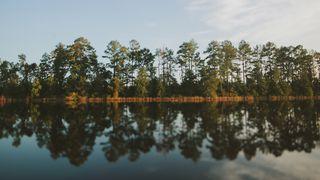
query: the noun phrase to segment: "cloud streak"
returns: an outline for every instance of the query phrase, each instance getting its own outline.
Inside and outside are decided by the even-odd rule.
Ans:
[[[310,154],[302,152],[284,152],[281,157],[275,157],[272,155],[263,155],[260,153],[258,153],[256,158],[249,161],[242,159],[238,159],[234,161],[227,161],[219,166],[213,166],[207,173],[209,177],[214,177],[218,179],[235,179],[233,180],[242,179],[302,179],[317,179],[320,172],[320,170],[315,167],[319,167],[320,163],[317,158],[320,155],[318,151],[313,152],[313,154]]]
[[[188,3],[185,8],[190,14],[201,14],[200,17],[201,22],[208,28],[207,31],[214,29],[223,38],[237,41],[244,39],[256,42],[274,41],[286,44],[291,43],[301,43],[306,44],[314,48],[320,48],[315,42],[320,40],[320,36],[317,32],[320,28],[320,0],[268,0],[264,1],[256,0],[188,0]]]

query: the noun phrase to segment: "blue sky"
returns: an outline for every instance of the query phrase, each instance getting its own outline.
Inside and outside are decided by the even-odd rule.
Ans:
[[[196,39],[202,51],[211,40],[230,40],[236,43],[243,39],[247,40],[253,44],[263,43],[267,41],[272,41],[282,45],[292,45],[301,44],[310,49],[320,50],[320,0],[268,0],[262,1],[256,0],[126,0],[30,0],[0,0],[0,58],[16,62],[18,53],[26,53],[29,62],[38,62],[43,53],[50,52],[58,42],[69,44],[78,37],[82,36],[88,38],[97,51],[98,55],[102,55],[107,43],[111,40],[118,40],[125,45],[132,39],[137,39],[143,46],[153,49],[166,46],[175,49],[185,40]]]

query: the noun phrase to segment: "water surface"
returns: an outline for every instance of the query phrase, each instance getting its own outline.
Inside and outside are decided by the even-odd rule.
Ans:
[[[293,102],[258,102],[249,104],[245,103],[155,103],[91,104],[75,106],[55,103],[47,104],[29,104],[19,103],[3,105],[0,109],[0,169],[1,179],[162,179],[257,179],[317,179],[320,169],[320,153],[319,149],[320,125],[320,101],[295,101]]]

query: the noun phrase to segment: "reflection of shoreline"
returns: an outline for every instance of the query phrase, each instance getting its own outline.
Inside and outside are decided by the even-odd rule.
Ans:
[[[80,97],[75,100],[69,97],[63,98],[34,98],[32,99],[28,98],[26,99],[8,98],[1,96],[0,99],[0,104],[3,105],[6,103],[23,102],[66,102],[67,104],[74,103],[99,103],[118,102],[122,102],[126,103],[133,102],[175,102],[181,103],[186,102],[191,102],[195,103],[200,102],[240,102],[245,101],[243,102],[264,101],[286,101],[309,100],[320,100],[320,96],[272,96],[264,97],[242,96],[220,97],[211,98],[209,97],[130,97],[108,98],[94,98]]]
[[[310,152],[319,145],[320,135],[318,124],[320,120],[319,116],[320,106],[319,102],[306,101],[278,102],[262,102],[250,104],[242,103],[201,103],[197,104],[189,103],[152,103],[148,104],[138,103],[82,104],[72,107],[63,103],[33,104],[7,104],[0,108],[0,139],[10,137],[14,138],[12,144],[18,147],[23,136],[36,136],[37,144],[48,149],[54,159],[63,157],[67,157],[73,165],[81,165],[86,161],[93,150],[97,137],[104,137],[104,141],[101,146],[107,160],[114,163],[121,157],[127,156],[130,161],[136,161],[141,155],[149,153],[154,147],[158,153],[165,154],[177,150],[184,158],[198,161],[204,150],[209,150],[212,157],[217,160],[226,159],[233,160],[237,158],[239,153],[243,152],[247,160],[251,160],[259,152],[266,154],[272,154],[276,157],[280,156],[286,151]]]

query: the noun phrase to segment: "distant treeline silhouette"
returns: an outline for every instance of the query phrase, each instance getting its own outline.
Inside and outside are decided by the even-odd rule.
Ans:
[[[131,40],[128,47],[120,44],[117,40],[108,43],[104,52],[103,60],[99,61],[95,50],[87,39],[80,37],[70,45],[64,45],[59,43],[51,53],[45,53],[39,63],[28,63],[25,54],[18,55],[19,62],[15,63],[0,59],[0,96],[8,98],[15,98],[72,97],[157,97],[199,96],[206,97],[229,96],[318,96],[320,92],[320,81],[319,77],[320,61],[320,52],[306,50],[302,45],[294,46],[285,46],[277,47],[272,41],[262,45],[252,46],[247,41],[241,41],[237,48],[229,41],[213,41],[209,43],[205,51],[200,53],[196,42],[192,40],[181,43],[176,54],[172,49],[166,48],[157,49],[154,53],[147,48],[140,47],[139,41]]]

